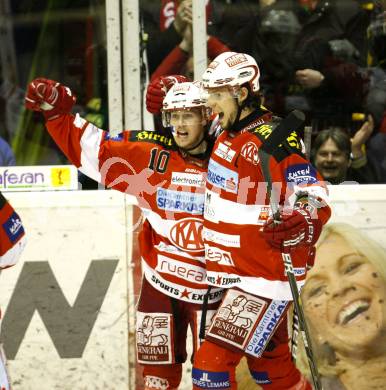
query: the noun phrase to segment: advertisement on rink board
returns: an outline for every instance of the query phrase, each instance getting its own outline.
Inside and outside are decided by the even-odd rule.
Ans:
[[[0,306],[2,310],[1,340],[4,346],[14,390],[88,389],[137,390],[132,378],[135,374],[129,360],[135,356],[134,343],[130,343],[128,338],[130,318],[134,318],[134,307],[127,309],[128,303],[140,292],[131,290],[127,278],[131,262],[132,239],[131,220],[125,220],[125,215],[131,215],[131,205],[124,204],[122,195],[114,191],[61,191],[38,193],[6,193],[22,218],[29,243],[18,265],[2,272],[0,278]],[[330,185],[332,216],[318,243],[314,267],[309,272],[302,293],[304,310],[309,322],[320,373],[325,380],[337,388],[347,389],[382,388],[386,363],[386,244],[384,239],[386,232],[386,186]],[[299,340],[297,361],[300,368],[307,374],[307,360]],[[191,389],[190,374],[185,369],[182,390]],[[237,245],[234,240],[215,237],[230,245]]]
[[[78,172],[75,166],[71,165],[56,165],[54,166],[22,166],[0,167],[0,190],[3,192],[14,191],[42,191],[65,190],[74,190],[78,189]]]
[[[0,306],[2,313],[0,338],[8,361],[8,367],[13,390],[94,389],[98,388],[124,390],[129,389],[128,334],[128,259],[127,254],[130,247],[126,240],[126,226],[131,223],[130,215],[126,210],[123,194],[111,191],[58,191],[54,192],[6,193],[6,197],[10,200],[22,219],[28,240],[26,248],[18,264],[1,272],[0,281]]]

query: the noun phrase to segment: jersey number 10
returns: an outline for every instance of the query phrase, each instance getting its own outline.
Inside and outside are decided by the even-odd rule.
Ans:
[[[148,167],[154,171],[154,170],[160,173],[164,173],[166,171],[168,163],[170,157],[170,153],[169,152],[164,150],[160,150],[157,148],[153,148],[150,153],[151,155]]]

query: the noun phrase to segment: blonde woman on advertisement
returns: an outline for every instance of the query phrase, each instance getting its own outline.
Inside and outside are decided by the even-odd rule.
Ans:
[[[359,390],[386,389],[386,250],[366,234],[350,225],[343,223],[336,223],[325,226],[318,242],[315,265],[308,274],[302,293],[305,311],[312,332],[319,361],[319,370],[326,380],[324,390],[336,389]]]

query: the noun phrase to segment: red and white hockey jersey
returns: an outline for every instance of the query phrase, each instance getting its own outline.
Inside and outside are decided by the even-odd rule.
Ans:
[[[207,290],[202,233],[203,223],[205,176],[208,158],[202,160],[185,157],[177,150],[170,138],[152,131],[126,131],[114,137],[78,116],[63,115],[46,123],[47,129],[58,145],[72,163],[78,167],[83,173],[97,181],[117,190],[136,196],[145,218],[143,229],[139,237],[144,275],[153,287],[169,296],[191,303],[201,303]],[[221,299],[222,293],[221,289],[212,289],[208,302],[215,302]]]
[[[236,132],[223,132],[217,139],[209,162],[206,187],[204,222],[204,238],[206,255],[207,281],[212,285],[225,288],[236,287],[253,294],[272,299],[293,300],[285,273],[280,251],[272,248],[260,234],[260,229],[271,214],[266,184],[258,152],[260,146],[273,130],[274,124],[269,113],[258,110],[240,122]],[[312,194],[320,209],[316,212],[325,224],[331,214],[328,206],[326,188],[320,176],[302,153],[302,143],[295,133],[291,133],[286,142],[277,149],[269,161],[269,169],[274,188],[282,205],[293,205],[298,194],[306,192]],[[300,287],[305,280],[309,247],[301,247],[294,251],[292,256],[295,273]]]

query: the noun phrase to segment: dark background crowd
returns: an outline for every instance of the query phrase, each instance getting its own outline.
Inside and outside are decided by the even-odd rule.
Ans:
[[[296,108],[302,110],[307,118],[304,137],[308,148],[311,140],[310,158],[326,180],[333,184],[352,181],[362,184],[386,183],[386,1],[335,0],[208,0],[206,5],[208,61],[227,50],[248,53],[256,59],[260,67],[260,86],[264,105],[277,115],[284,116]],[[100,127],[108,128],[106,75],[107,71],[104,1],[90,0],[28,1],[6,2],[0,10],[3,23],[0,87],[0,134],[11,146],[18,165],[67,163],[65,159],[44,133],[40,117],[24,112],[21,104],[25,86],[30,79],[40,76],[56,79],[70,86],[78,95],[78,111]],[[140,0],[142,75],[144,91],[147,82],[161,75],[182,74],[193,79],[192,24],[192,0]],[[0,142],[0,154],[9,154],[9,149]],[[3,157],[0,164],[8,165]]]

